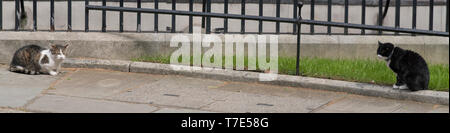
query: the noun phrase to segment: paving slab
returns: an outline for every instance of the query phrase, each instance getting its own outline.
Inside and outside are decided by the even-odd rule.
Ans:
[[[35,97],[40,94],[42,90],[49,88],[50,84],[56,80],[64,75],[64,73],[56,76],[44,75],[31,75],[11,72],[6,69],[9,68],[5,65],[0,65],[0,107],[12,107],[12,108],[24,106],[27,102]]]
[[[121,93],[109,98],[116,100],[134,102],[143,103],[147,103],[172,106],[194,108],[199,108],[207,105],[213,102],[219,100],[223,100],[227,96],[232,94],[232,92],[223,91],[211,89],[207,88],[212,88],[223,85],[225,83],[222,81],[212,80],[196,78],[192,78],[180,76],[166,76],[166,77],[156,82],[150,83],[145,85],[138,88],[132,89],[126,92]]]
[[[441,106],[439,105],[423,103],[414,102],[410,101],[403,101],[402,103],[401,101],[401,106],[396,110],[391,113],[415,113],[430,112],[434,111],[437,113],[439,112],[444,113],[445,111],[443,110],[439,110]],[[448,113],[448,106],[446,111]]]
[[[395,100],[378,98],[357,96],[347,96],[351,98],[341,100],[323,107],[314,113],[448,113],[448,106],[438,105],[433,104],[416,102],[412,101],[399,101]]]
[[[45,95],[38,98],[31,104],[26,107],[27,110],[44,112],[63,113],[148,113],[153,111],[158,108],[145,104],[139,104],[119,102],[112,101],[98,100],[83,98],[72,97],[62,96],[49,95]]]
[[[237,93],[239,94],[234,94],[228,97],[223,101],[218,101],[214,103],[203,108],[202,109],[225,112],[242,113],[302,113],[307,113],[319,107],[324,104],[330,101],[327,99],[306,99],[298,97],[284,97],[264,95],[255,94],[247,93]]]
[[[319,113],[341,112],[356,113],[411,113],[428,112],[433,110],[433,104],[422,103],[410,101],[405,101],[388,99],[372,97],[353,95],[349,95],[342,99],[335,102],[322,107],[321,109],[314,112]]]
[[[202,110],[186,109],[170,108],[163,108],[154,112],[151,113],[216,113],[214,112],[206,111]]]
[[[449,107],[447,106],[439,105],[435,105],[431,111],[427,112],[428,113],[449,113]]]
[[[4,108],[0,108],[0,113],[29,113],[21,110],[13,109]]]
[[[115,71],[101,70],[91,70],[81,69],[66,77],[59,82],[51,89],[46,92],[48,93],[62,95],[95,98],[102,98],[134,88],[144,84],[154,82],[163,78],[165,76],[157,75],[142,74],[119,72]]]
[[[298,97],[308,99],[323,99],[330,100],[334,99],[348,95],[347,93],[333,92],[331,91],[317,90],[305,88],[298,88],[285,86],[281,86],[266,84],[251,83],[235,82],[225,82],[225,84],[221,86],[215,87],[209,87],[211,88],[226,91],[239,92],[266,95],[285,97]]]
[[[281,86],[269,85],[265,84],[247,83],[233,82],[229,82],[222,86],[214,89],[230,91],[236,92],[235,94],[228,97],[225,100],[216,102],[205,108],[204,109],[219,111],[230,112],[238,112],[243,113],[247,112],[258,113],[277,112],[281,112],[304,113],[309,112],[335,99],[337,99],[346,95],[345,93],[336,93],[325,91]]]

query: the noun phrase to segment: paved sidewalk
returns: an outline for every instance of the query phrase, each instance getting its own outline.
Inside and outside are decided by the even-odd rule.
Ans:
[[[218,112],[245,112],[260,113],[283,112],[308,113],[320,113],[335,112],[339,113],[364,112],[400,113],[407,112],[449,112],[449,107],[445,105],[439,105],[415,102],[363,96],[344,93],[318,90],[251,83],[232,82],[170,75],[158,75],[131,73],[94,69],[64,69],[63,73],[57,76],[39,75],[28,75],[9,72],[6,66],[0,64],[0,113],[41,112],[134,112],[173,113]]]

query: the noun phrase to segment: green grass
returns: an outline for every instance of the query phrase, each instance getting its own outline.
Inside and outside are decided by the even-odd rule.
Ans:
[[[384,85],[391,85],[395,83],[395,74],[387,67],[385,62],[380,60],[356,59],[335,59],[313,58],[302,58],[300,62],[300,72],[302,76],[324,78],[368,83]],[[435,64],[429,64],[430,74],[430,78],[429,89],[440,91],[449,91],[449,65]],[[296,58],[287,57],[278,57],[279,69],[279,74],[295,75]],[[132,59],[132,61],[149,62],[168,64],[170,63],[170,57],[156,56],[154,57],[143,57]],[[245,65],[248,65],[247,60],[245,57]]]
[[[156,63],[169,64],[170,62],[170,57],[160,56],[141,56],[143,57],[135,58],[130,59],[135,62],[151,62]]]

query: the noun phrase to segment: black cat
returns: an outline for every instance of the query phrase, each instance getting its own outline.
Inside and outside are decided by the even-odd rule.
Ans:
[[[391,43],[384,43],[378,42],[379,46],[377,50],[378,57],[382,58],[387,62],[387,66],[397,75],[397,82],[393,86],[394,89],[410,89],[411,91],[424,90],[428,89],[429,79],[429,70],[425,61],[418,53],[409,50],[405,50],[401,48],[395,46]]]

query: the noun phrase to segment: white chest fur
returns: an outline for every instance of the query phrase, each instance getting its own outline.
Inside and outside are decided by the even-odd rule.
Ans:
[[[391,60],[390,60],[386,61],[386,63],[387,67],[391,68],[390,67]]]
[[[55,60],[54,54],[53,56],[50,51],[51,50],[44,50],[40,52],[42,53],[41,54],[40,58],[39,63],[43,69],[41,70],[49,72],[53,70],[53,69],[57,69],[62,62],[62,60]],[[42,63],[42,61],[46,55],[47,59],[48,57],[48,63],[46,62],[47,63]]]

